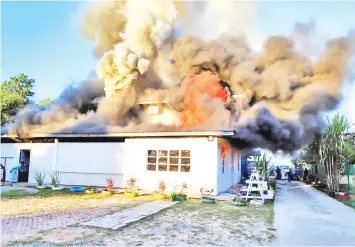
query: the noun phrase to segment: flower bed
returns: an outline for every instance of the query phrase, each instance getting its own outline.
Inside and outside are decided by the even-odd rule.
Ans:
[[[138,195],[138,193],[136,192],[125,192],[124,195],[125,198],[131,198],[139,196]]]
[[[155,200],[160,200],[165,199],[168,197],[164,194],[154,194],[153,197]]]

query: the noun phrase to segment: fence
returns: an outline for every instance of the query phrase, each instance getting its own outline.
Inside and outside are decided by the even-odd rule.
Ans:
[[[347,189],[349,192],[349,194],[355,195],[355,164],[351,165],[347,165],[347,184],[348,188]]]

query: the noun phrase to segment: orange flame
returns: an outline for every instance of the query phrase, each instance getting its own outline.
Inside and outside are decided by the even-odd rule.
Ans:
[[[222,152],[222,159],[224,162],[226,155],[227,157],[228,151],[229,153],[229,148],[227,144],[223,144],[225,145],[222,145],[221,154]]]
[[[204,123],[208,120],[209,113],[205,106],[201,104],[200,97],[204,95],[212,99],[220,99],[226,102],[228,94],[226,90],[221,85],[219,77],[215,74],[210,71],[205,71],[199,74],[194,74],[192,73],[186,76],[183,83],[187,86],[187,90],[184,99],[185,107],[181,113],[182,127],[185,127],[189,128],[198,126]]]

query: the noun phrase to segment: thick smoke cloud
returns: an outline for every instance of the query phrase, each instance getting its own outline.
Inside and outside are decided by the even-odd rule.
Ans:
[[[323,51],[313,52],[316,22],[296,23],[289,35],[267,37],[260,52],[255,52],[249,47],[246,33],[256,12],[252,4],[224,1],[180,1],[152,0],[146,1],[130,0],[124,1],[94,2],[84,13],[81,28],[85,37],[94,41],[95,45],[94,51],[98,58],[96,70],[97,78],[85,81],[74,87],[67,88],[55,103],[45,110],[30,106],[23,110],[5,130],[9,133],[24,135],[31,133],[102,133],[128,131],[161,131],[234,129],[238,137],[231,143],[241,148],[250,147],[268,148],[273,151],[282,150],[291,152],[301,147],[323,130],[323,113],[335,108],[342,99],[341,89],[349,77],[354,56],[354,36],[351,32],[346,36],[326,41]],[[105,95],[99,102],[97,110],[84,113],[80,110],[84,103]],[[147,114],[147,107],[144,102],[152,102],[161,113],[157,115]]]

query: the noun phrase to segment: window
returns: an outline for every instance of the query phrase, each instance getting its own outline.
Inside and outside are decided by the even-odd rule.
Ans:
[[[179,150],[170,150],[169,153],[169,171],[176,172],[179,170],[179,166],[180,152]]]
[[[190,172],[191,156],[191,150],[147,150],[147,171],[155,171],[184,172]]]
[[[158,158],[159,156],[158,163],[158,170],[161,171],[167,171],[168,163],[168,151],[166,150],[159,150],[158,153]]]
[[[183,172],[190,172],[190,150],[181,150],[181,166],[180,171]]]
[[[157,155],[156,150],[148,150],[147,165],[147,170],[150,171],[156,171],[157,165],[156,166],[157,160]]]

